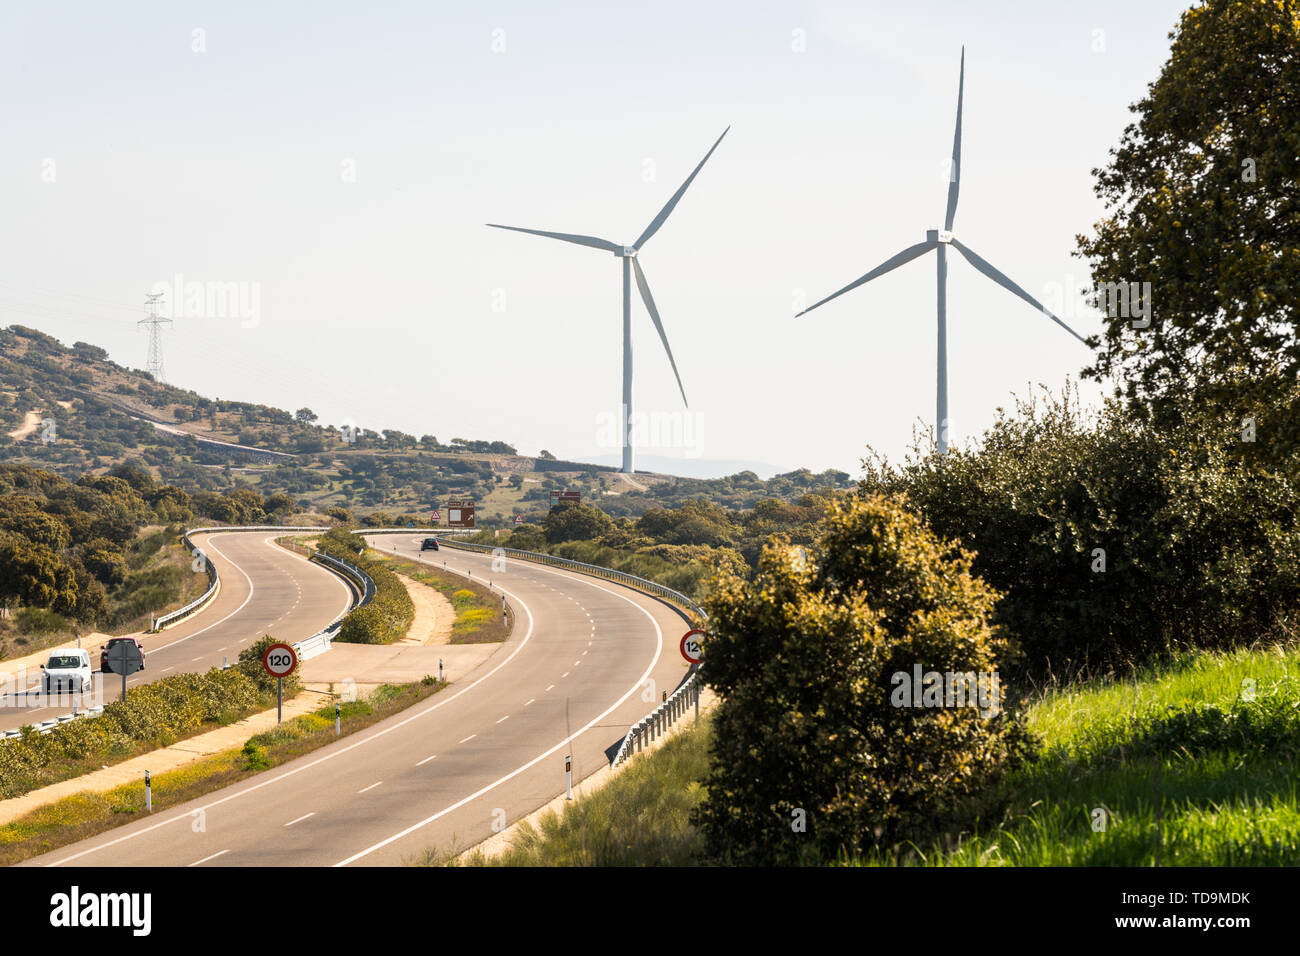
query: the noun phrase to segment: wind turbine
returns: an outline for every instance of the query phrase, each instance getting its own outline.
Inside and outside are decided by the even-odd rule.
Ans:
[[[663,325],[638,258],[641,247],[659,230],[730,128],[726,128],[686,180],[632,245],[623,245],[592,236],[544,231],[489,223],[490,227],[552,238],[610,252],[622,260],[623,372],[622,403],[622,472],[634,473],[634,456],[631,441],[632,388],[633,371],[631,333],[631,275],[634,270],[638,289],[667,354],[685,404],[689,407],[682,384]]]
[[[796,318],[932,250],[937,253],[937,379],[936,426],[938,450],[941,455],[947,452],[948,407],[946,319],[947,247],[952,245],[981,273],[1031,305],[1086,345],[1086,340],[990,263],[956,239],[952,231],[959,194],[962,120],[962,105],[964,90],[964,45],[962,49],[959,91],[945,222],[943,230],[928,230],[925,241],[908,247],[848,285],[797,314]]]

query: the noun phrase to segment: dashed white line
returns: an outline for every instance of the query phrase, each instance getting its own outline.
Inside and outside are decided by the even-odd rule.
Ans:
[[[416,763],[416,766],[421,766],[426,763],[435,759],[437,755],[432,755],[427,757]]]
[[[299,817],[284,824],[283,826],[288,827],[307,819],[315,814],[314,810],[313,812],[309,812]]]
[[[458,742],[462,744],[475,738],[478,735],[472,734]]]
[[[531,703],[535,702],[535,698],[531,699],[530,699],[525,703],[524,707],[531,705]]]
[[[214,859],[230,851],[226,849],[203,858],[188,865],[188,867],[194,867]]]
[[[570,672],[566,672],[562,675],[561,679],[567,678],[568,677]]]
[[[381,785],[383,781],[379,781],[356,792],[359,794],[361,794],[373,789]]]
[[[496,724],[499,724],[507,720],[510,715],[505,715],[496,721]]]
[[[550,684],[545,690],[545,691],[549,691],[554,688],[555,684]]]

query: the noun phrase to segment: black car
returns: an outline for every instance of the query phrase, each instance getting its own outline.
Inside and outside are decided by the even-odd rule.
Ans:
[[[421,551],[428,550],[439,550],[439,541],[435,538],[430,537],[423,539],[421,546]]]

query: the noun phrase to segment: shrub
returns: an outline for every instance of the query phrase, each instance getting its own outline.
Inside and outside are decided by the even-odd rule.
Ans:
[[[705,603],[710,615],[703,677],[722,697],[716,712],[706,799],[695,815],[713,857],[722,862],[763,865],[817,861],[894,842],[922,829],[961,819],[990,784],[1021,757],[1026,737],[1019,722],[1004,712],[960,706],[897,706],[898,674],[912,675],[917,664],[925,672],[993,674],[1009,649],[990,623],[997,595],[970,572],[972,556],[939,539],[898,501],[879,496],[835,506],[823,523],[813,555],[775,539],[764,551],[751,584],[733,575],[721,580]],[[1002,703],[995,685],[989,704]]]
[[[1185,646],[1220,649],[1286,635],[1300,602],[1300,470],[1269,471],[1239,457],[1240,423],[1189,419],[1173,427],[1138,421],[1115,402],[1107,403],[1095,420],[1088,420],[1068,395],[1046,401],[1018,401],[1015,414],[1003,414],[978,447],[911,459],[901,468],[874,467],[864,483],[865,490],[904,494],[935,531],[976,552],[974,571],[1005,595],[995,619],[1024,652],[1023,667],[1035,676],[1074,677],[1122,669]]]

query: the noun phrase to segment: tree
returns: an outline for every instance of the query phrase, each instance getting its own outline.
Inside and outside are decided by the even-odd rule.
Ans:
[[[938,538],[897,500],[878,496],[836,504],[824,523],[815,549],[793,548],[777,537],[764,551],[752,584],[724,575],[709,595],[703,678],[719,693],[704,801],[695,816],[713,858],[746,866],[816,862],[892,845],[976,812],[974,802],[1021,755],[1024,736],[1017,721],[1001,711],[1001,688],[991,680],[1007,647],[989,622],[998,595],[970,572],[971,555]],[[920,665],[929,691],[907,685]],[[936,701],[929,673],[944,675]],[[947,676],[975,676],[975,686],[958,684]],[[983,675],[985,695],[969,704]]]
[[[28,605],[66,613],[76,608],[77,586],[73,569],[48,548],[9,533],[0,533],[0,603],[7,607],[11,601],[16,600]]]
[[[295,420],[301,424],[309,424],[317,421],[318,417],[309,407],[304,407],[297,410],[294,415]]]
[[[1283,437],[1292,448],[1300,438],[1300,393],[1293,387],[1300,370],[1300,29],[1300,2],[1210,0],[1185,12],[1172,38],[1171,56],[1144,98],[1130,108],[1139,118],[1126,128],[1107,168],[1095,170],[1097,192],[1109,209],[1091,237],[1078,236],[1078,255],[1087,260],[1095,283],[1105,295],[1105,332],[1091,342],[1101,350],[1086,376],[1124,375],[1122,392],[1135,404],[1161,415],[1176,412],[1180,399],[1207,400],[1238,418],[1258,412],[1258,429],[1268,435],[1255,446],[1278,452]],[[1134,315],[1132,283],[1146,283],[1151,314]]]
[[[613,522],[604,512],[584,503],[567,503],[552,507],[543,522],[546,540],[552,544],[575,540],[591,540],[599,537],[613,527]]]
[[[539,458],[546,460],[556,460],[556,456],[547,450],[546,449],[542,449],[539,454]]]

